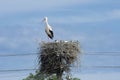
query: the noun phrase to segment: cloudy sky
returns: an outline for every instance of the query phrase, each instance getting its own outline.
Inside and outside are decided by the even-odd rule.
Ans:
[[[39,51],[38,48],[39,47],[38,42],[41,41],[47,41],[47,37],[44,31],[44,23],[41,22],[44,16],[47,16],[48,18],[49,23],[53,28],[55,36],[54,39],[61,40],[76,40],[80,41],[81,48],[83,52],[111,52],[112,55],[85,55],[83,54],[81,61],[81,65],[82,67],[76,70],[75,68],[73,71],[73,76],[79,77],[83,80],[120,80],[120,68],[97,68],[83,67],[86,66],[120,66],[120,56],[112,56],[115,54],[118,54],[120,51],[120,42],[119,44],[120,38],[120,26],[120,1],[118,0],[50,0],[52,1],[44,0],[45,1],[39,0],[0,0],[0,55],[6,54],[17,54],[36,53]],[[37,55],[30,55],[28,56],[24,56],[2,57],[0,56],[0,71],[2,70],[21,69],[25,69],[36,68],[37,66]],[[33,71],[26,71],[24,72],[0,72],[0,79],[5,80],[21,80],[27,76],[30,72],[35,72]],[[98,54],[102,54],[100,53],[95,53]]]

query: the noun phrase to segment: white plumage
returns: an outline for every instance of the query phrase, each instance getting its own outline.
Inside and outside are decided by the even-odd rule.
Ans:
[[[48,23],[48,18],[46,17],[44,17],[45,27],[45,31],[47,35],[50,39],[53,39],[54,36],[52,28]]]

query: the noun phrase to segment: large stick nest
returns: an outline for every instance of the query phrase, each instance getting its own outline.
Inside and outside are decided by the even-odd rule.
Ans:
[[[61,73],[59,72],[69,71],[70,69],[71,64],[77,59],[78,53],[80,53],[80,51],[79,42],[77,41],[72,42],[74,41],[66,41],[68,42],[64,41],[60,41],[58,42],[42,42],[40,46],[39,59],[40,68],[39,68],[41,73],[48,74]]]

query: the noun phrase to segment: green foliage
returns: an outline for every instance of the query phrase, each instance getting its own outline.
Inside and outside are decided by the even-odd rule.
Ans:
[[[44,79],[49,80],[57,80],[57,79],[56,75],[53,75],[47,78],[44,78],[46,77],[42,74],[40,74],[37,70],[35,74],[30,73],[29,76],[22,80],[46,80]],[[71,78],[73,77],[69,78],[71,79],[67,78],[67,75],[65,80],[80,80],[79,78]]]
[[[78,78],[74,78],[71,80],[81,80]]]
[[[35,75],[31,73],[30,72],[29,76],[22,80],[44,80],[44,77],[41,73],[40,75],[38,71],[36,71]]]
[[[65,80],[81,80],[78,78],[74,78],[68,75],[67,75]]]

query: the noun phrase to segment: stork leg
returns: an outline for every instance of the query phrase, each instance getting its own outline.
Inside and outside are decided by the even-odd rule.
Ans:
[[[49,37],[48,38],[48,42],[50,42]]]

